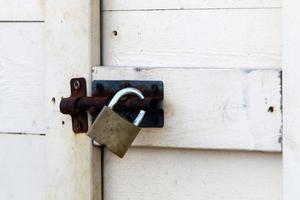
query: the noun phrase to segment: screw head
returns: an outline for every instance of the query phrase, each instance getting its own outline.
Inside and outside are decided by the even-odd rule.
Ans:
[[[79,80],[75,80],[73,84],[73,85],[76,90],[80,88],[81,85]]]

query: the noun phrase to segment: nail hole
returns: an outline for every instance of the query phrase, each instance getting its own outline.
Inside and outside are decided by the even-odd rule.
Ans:
[[[268,108],[268,112],[274,112],[274,108],[275,107],[271,106]]]
[[[62,121],[62,125],[66,124],[64,123],[66,122]]]
[[[113,33],[112,34],[115,36],[119,35],[117,34],[119,33],[115,30],[111,32]]]
[[[143,69],[137,67],[133,69],[137,72],[139,72]]]

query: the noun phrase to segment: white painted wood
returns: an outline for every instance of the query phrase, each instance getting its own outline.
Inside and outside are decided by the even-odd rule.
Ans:
[[[105,152],[104,161],[104,200],[122,200],[126,199],[135,200],[181,200],[185,199],[192,200],[276,200],[281,200],[282,188],[282,171],[281,154],[276,154],[233,152],[184,150],[143,148],[131,148],[126,155],[124,159],[120,159],[109,152]]]
[[[281,99],[280,72],[277,70],[247,70],[225,69],[175,68],[142,68],[120,67],[95,67],[93,70],[93,80],[162,80],[164,83],[164,96],[165,126],[161,129],[144,129],[140,132],[133,145],[138,146],[192,148],[225,149],[234,149],[268,151],[281,151],[280,136],[281,138]],[[268,112],[269,107],[273,107],[275,112]]]
[[[281,9],[220,9],[216,10],[143,11],[103,12],[103,50],[103,65],[112,66],[147,66],[156,67],[165,66],[180,67],[184,66],[191,67],[214,68],[280,68],[281,66]],[[117,31],[117,35],[113,35],[113,31]]]
[[[300,1],[285,0],[283,8],[283,30],[284,34],[283,41],[283,70],[284,74],[283,85],[283,102],[284,106],[283,113],[284,118],[283,120],[284,124],[283,147],[283,157],[284,167],[283,171],[284,175],[284,200],[298,200],[300,196],[300,191],[298,186],[300,182],[300,137],[299,133],[300,129],[299,117],[300,105],[300,86],[299,88],[300,80],[300,67],[299,69],[300,61],[299,53],[300,47],[300,40],[299,36],[300,32],[300,12],[299,14],[300,5]]]
[[[72,130],[71,120],[70,116],[64,115],[59,111],[59,101],[62,96],[67,97],[70,93],[69,80],[74,77],[85,77],[89,89],[90,83],[91,66],[100,62],[99,25],[99,1],[95,0],[88,1],[84,0],[71,1],[65,0],[57,1],[47,0],[45,8],[45,48],[46,55],[45,59],[46,71],[45,111],[47,127],[46,131],[47,137],[47,200],[89,200],[101,198],[100,161],[100,151],[92,146],[90,138],[84,134],[74,134]],[[52,99],[55,98],[55,103]]]
[[[44,36],[43,23],[0,23],[0,92],[1,96],[0,101],[0,119],[1,123],[0,132],[7,132],[28,133],[39,134],[45,132],[44,113],[44,74],[45,68],[43,60],[44,56],[43,52],[44,48],[43,42]]]
[[[165,83],[165,98],[164,102],[166,125],[162,130],[142,130],[133,146],[140,146],[148,148],[131,148],[122,160],[106,151],[104,155],[104,199],[111,200],[125,199],[138,200],[157,199],[226,200],[239,199],[282,200],[282,162],[280,154],[272,154],[220,151],[216,152],[194,150],[199,148],[280,151],[281,120],[280,85],[279,70],[282,66],[281,59],[281,1],[273,0],[252,1],[218,0],[173,0],[153,1],[141,0],[103,0],[103,65],[114,66],[146,67],[146,70],[136,71],[132,68],[98,67],[94,69],[94,79],[162,79]],[[275,109],[274,113],[267,112],[268,108],[273,105]],[[194,101],[187,98],[194,96]],[[269,101],[265,102],[265,95]],[[198,105],[193,108],[191,104]],[[248,69],[260,69],[254,71]]]
[[[150,0],[152,1],[146,0],[103,0],[103,10],[133,10],[154,9],[152,10],[161,9],[221,9],[226,8],[224,9],[231,8],[268,8],[281,7],[282,0],[250,0],[252,1],[246,0],[208,0],[210,1],[204,0]]]
[[[25,135],[7,134],[0,134],[0,161],[1,165],[0,170],[0,199],[3,200],[45,200],[46,186],[46,172],[45,174],[46,160],[45,143],[46,137],[44,136]]]
[[[43,21],[44,1],[45,0],[25,0],[27,1],[21,0],[0,0],[0,22],[3,21]]]

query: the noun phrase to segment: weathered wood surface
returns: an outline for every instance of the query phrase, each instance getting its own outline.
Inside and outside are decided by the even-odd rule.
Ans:
[[[43,21],[44,9],[44,1],[46,0],[25,0],[27,1],[21,0],[0,0],[0,22],[3,21],[9,21],[13,22],[22,21]]]
[[[120,67],[95,67],[93,70],[93,80],[162,80],[164,83],[164,97],[165,125],[163,129],[144,129],[139,134],[133,145],[138,146],[165,147],[188,148],[229,149],[234,149],[268,151],[281,151],[281,87],[280,71],[276,70],[247,70],[225,69],[175,68],[142,68]]]
[[[46,72],[45,111],[47,127],[46,131],[47,137],[47,200],[89,200],[101,198],[101,179],[100,174],[101,170],[100,153],[99,149],[93,147],[90,138],[84,134],[74,134],[72,130],[71,120],[70,116],[64,115],[59,111],[59,102],[62,96],[67,97],[70,93],[70,79],[74,77],[85,77],[87,81],[88,87],[90,85],[91,67],[100,62],[99,23],[99,1],[91,0],[68,1],[64,0],[58,1],[50,1],[46,1],[45,20],[45,60]]]
[[[0,135],[0,161],[1,165],[0,169],[0,200],[7,200],[19,199],[28,200],[45,200],[46,188],[46,175],[45,171],[46,165],[46,151],[45,146],[46,140],[46,136],[29,135],[1,134]]]
[[[103,65],[110,66],[134,66],[138,67],[142,66],[153,67],[167,66],[178,67],[227,68],[280,68],[281,64],[281,9],[233,9],[233,10],[221,9],[217,10],[179,10],[141,11],[103,12],[103,55]]]
[[[186,9],[226,9],[231,8],[235,9],[242,8],[254,8],[258,9],[267,8],[276,8],[281,7],[282,1],[280,0],[233,0],[180,0],[151,0],[153,1],[145,0],[103,0],[103,10],[115,10],[119,11],[128,10],[143,10],[148,9],[148,10],[171,9],[177,9],[181,10]]]
[[[44,52],[44,43],[43,45],[44,36],[43,23],[0,23],[0,92],[1,96],[0,101],[0,122],[1,120],[0,132],[28,133],[33,134],[45,133],[44,112],[44,85],[45,77]]]
[[[300,108],[300,59],[299,55],[300,47],[300,40],[299,36],[300,32],[300,15],[299,11],[300,7],[300,1],[286,0],[283,7],[283,30],[284,34],[283,41],[283,49],[284,53],[283,58],[283,105],[283,122],[284,126],[283,143],[283,159],[284,167],[283,171],[284,181],[284,192],[283,194],[284,200],[298,200],[300,196],[299,184],[300,180],[300,120],[299,116]]]
[[[157,80],[163,76],[167,83],[165,92],[170,92],[165,95],[166,125],[164,129],[141,133],[134,145],[143,146],[181,148],[176,150],[169,148],[131,148],[123,160],[120,160],[109,152],[104,153],[104,199],[113,200],[129,198],[133,200],[162,199],[199,199],[222,200],[243,199],[282,200],[281,156],[277,154],[247,153],[222,151],[212,152],[200,150],[186,150],[182,148],[214,148],[219,149],[224,147],[247,150],[281,151],[279,140],[281,135],[280,92],[280,78],[276,69],[280,70],[282,65],[281,60],[281,0],[246,1],[242,0],[180,0],[138,0],[103,0],[103,64],[112,68],[100,69],[101,73],[94,77],[105,79],[143,79],[152,78]],[[183,78],[184,75],[175,71],[185,67],[189,70],[196,68],[205,68],[207,72],[191,75],[193,79]],[[125,73],[119,72],[113,66],[146,67],[151,69],[137,72],[132,69]],[[167,75],[165,70],[158,69],[153,74],[153,67],[176,67]],[[184,100],[184,94],[193,94],[198,100]],[[215,75],[216,68],[228,68],[225,73]],[[271,113],[266,111],[275,101],[275,112]],[[245,96],[249,99],[247,109],[242,102]],[[263,96],[256,94],[268,94],[268,103],[264,102]],[[186,110],[202,117],[197,118],[192,114],[183,114]],[[193,110],[191,104],[200,105]],[[181,90],[174,90],[177,86]],[[260,69],[253,71],[247,69]],[[188,127],[188,123],[194,124]]]
[[[104,199],[109,200],[122,200],[126,199],[135,200],[143,200],[164,199],[181,200],[185,199],[192,200],[275,200],[282,200],[282,163],[280,154],[272,154],[247,152],[209,151],[201,151],[176,149],[130,148],[124,159],[120,159],[109,152],[105,152],[104,161],[104,181],[105,185],[104,190]]]

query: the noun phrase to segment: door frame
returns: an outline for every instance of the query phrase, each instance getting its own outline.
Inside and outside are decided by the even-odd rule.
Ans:
[[[46,133],[47,141],[47,199],[101,199],[101,157],[100,149],[93,147],[90,139],[84,134],[74,134],[71,129],[71,117],[59,113],[59,101],[61,97],[69,94],[69,79],[76,76],[85,76],[89,89],[90,83],[92,66],[100,65],[100,0],[92,0],[88,1],[80,0],[75,2],[63,0],[55,1],[45,0],[45,64],[46,68],[45,113],[47,121]],[[300,109],[300,80],[296,71],[299,67],[300,61],[298,54],[300,47],[300,26],[296,26],[300,21],[299,12],[300,2],[291,0],[283,0],[283,7],[283,97],[283,148],[284,200],[297,200],[300,195],[298,184],[300,177],[300,156],[298,155],[300,146],[300,136],[298,132],[300,125],[296,120]]]
[[[87,81],[87,87],[90,88],[92,66],[100,64],[100,0],[90,0],[66,1],[68,0],[55,1],[45,0],[45,58],[46,80],[45,101],[46,131],[47,142],[46,146],[47,164],[47,199],[51,200],[68,199],[81,200],[83,199],[98,200],[102,198],[101,185],[101,154],[100,149],[94,148],[89,137],[84,134],[74,134],[72,130],[71,120],[70,116],[61,114],[59,108],[59,103],[62,96],[67,97],[70,93],[69,80],[74,77],[84,77]]]

